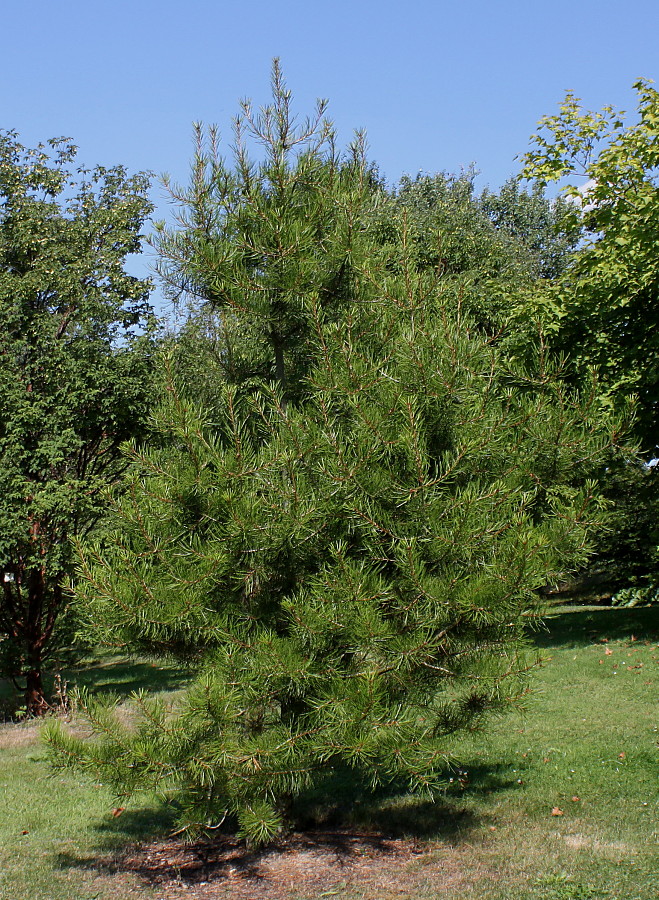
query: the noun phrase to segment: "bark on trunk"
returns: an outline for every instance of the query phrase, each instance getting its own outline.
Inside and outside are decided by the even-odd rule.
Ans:
[[[39,717],[45,715],[49,708],[49,704],[46,700],[42,679],[41,666],[40,661],[26,672],[26,681],[25,704],[27,715],[33,717]]]

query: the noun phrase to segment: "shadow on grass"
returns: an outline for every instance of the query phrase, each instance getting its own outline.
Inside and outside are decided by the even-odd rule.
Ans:
[[[440,841],[454,846],[469,845],[475,832],[482,829],[484,818],[466,808],[465,802],[469,794],[489,794],[515,787],[508,765],[475,767],[469,771],[465,785],[432,802],[402,793],[393,785],[386,790],[367,791],[355,773],[348,770],[331,774],[316,789],[297,799],[291,809],[292,831],[263,848],[253,849],[235,836],[236,823],[227,822],[223,831],[191,844],[178,837],[172,837],[173,810],[164,808],[149,808],[124,811],[119,817],[105,820],[96,827],[99,837],[96,855],[77,856],[69,852],[58,853],[57,867],[85,869],[108,875],[131,872],[152,885],[176,881],[191,884],[212,880],[243,879],[256,890],[260,883],[267,884],[275,871],[290,866],[326,871],[328,865],[348,868],[354,863],[361,867],[364,859],[395,868],[402,860],[427,851],[421,841]]]
[[[74,667],[62,669],[60,673],[70,697],[76,687],[84,688],[94,693],[104,693],[111,692],[121,700],[128,698],[132,693],[143,690],[153,693],[172,691],[182,688],[190,680],[191,674],[185,667],[164,663],[154,663],[147,660],[127,657],[109,656],[84,660]],[[23,697],[10,680],[0,679],[0,721],[4,720],[11,721],[23,703]],[[46,673],[44,677],[45,694],[51,698],[55,697],[53,673]]]
[[[71,686],[83,687],[95,693],[111,692],[123,699],[136,691],[145,690],[153,693],[176,690],[184,686],[190,679],[190,672],[183,667],[150,662],[142,659],[110,657],[106,659],[93,660],[69,672],[64,672],[62,677],[67,678]]]
[[[456,773],[445,793],[434,800],[421,799],[408,793],[404,785],[394,783],[373,792],[352,770],[332,772],[317,787],[298,797],[292,806],[291,813],[297,829],[311,831],[321,828],[352,829],[375,831],[389,838],[444,840],[455,843],[465,840],[472,829],[480,824],[477,816],[460,804],[470,797],[500,793],[516,788],[512,762],[493,765],[477,765]]]
[[[596,608],[592,607],[578,607],[550,614],[545,621],[545,627],[532,635],[533,644],[541,648],[564,646],[578,647],[596,643],[604,638],[611,640],[628,640],[633,636],[639,640],[659,641],[659,607],[633,608],[629,609],[610,607]]]
[[[100,850],[108,850],[130,843],[136,843],[168,837],[175,828],[175,812],[173,808],[164,804],[160,804],[141,808],[127,809],[118,816],[113,816],[98,823],[95,829],[99,837],[98,846]]]
[[[370,870],[380,874],[386,869],[396,877],[409,859],[427,852],[417,838],[445,840],[454,845],[469,842],[471,833],[480,823],[480,819],[463,808],[444,802],[408,801],[400,807],[383,808],[370,816],[368,826],[318,825],[290,832],[262,848],[250,848],[232,832],[217,833],[211,838],[190,844],[179,838],[159,838],[150,831],[148,844],[138,842],[149,822],[150,814],[127,816],[121,834],[124,840],[132,834],[133,840],[121,843],[118,829],[109,840],[105,839],[96,855],[77,856],[70,852],[60,852],[55,859],[59,869],[81,869],[108,876],[131,873],[152,886],[175,883],[181,887],[213,881],[231,890],[231,896],[244,897],[282,898],[302,889],[317,897],[333,881],[355,872],[359,878]]]
[[[114,861],[120,859],[128,848],[134,849],[146,842],[162,841],[170,837],[175,826],[175,811],[165,804],[156,803],[146,807],[122,810],[120,814],[97,821],[95,828],[98,838],[94,852],[79,857],[67,851],[55,853],[55,865],[61,869],[73,868],[106,871],[116,867]]]

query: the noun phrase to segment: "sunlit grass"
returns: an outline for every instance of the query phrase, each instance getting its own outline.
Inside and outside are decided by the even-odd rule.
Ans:
[[[655,900],[659,894],[658,718],[659,611],[653,610],[581,609],[560,612],[534,640],[545,662],[534,678],[535,689],[524,712],[494,722],[484,733],[465,736],[460,748],[461,765],[442,802],[422,804],[402,795],[358,800],[349,782],[335,787],[333,805],[320,796],[308,799],[308,823],[317,818],[417,838],[429,852],[413,863],[414,891],[409,900],[518,900]],[[122,900],[162,896],[132,875],[98,866],[128,843],[167,832],[171,822],[164,811],[131,807],[120,816],[112,816],[116,801],[106,787],[67,773],[49,771],[35,723],[0,725],[0,897],[4,900]],[[134,689],[177,690],[185,679],[184,671],[155,669],[149,662],[105,658],[81,668],[68,681],[125,695]],[[456,862],[462,876],[458,886],[436,884],[436,860]],[[337,897],[377,899],[367,887],[356,893],[354,887],[334,888]]]

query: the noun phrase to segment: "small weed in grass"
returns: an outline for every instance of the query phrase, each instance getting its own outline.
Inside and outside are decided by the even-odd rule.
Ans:
[[[538,879],[534,885],[539,889],[538,900],[553,900],[597,900],[603,895],[595,889],[573,881],[570,875],[562,873],[549,875]]]

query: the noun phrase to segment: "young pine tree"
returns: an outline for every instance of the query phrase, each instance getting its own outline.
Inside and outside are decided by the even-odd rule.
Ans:
[[[115,503],[116,525],[111,545],[82,548],[80,595],[89,617],[113,646],[186,660],[194,672],[194,682],[170,707],[147,697],[136,698],[139,715],[126,727],[109,706],[90,701],[87,708],[96,737],[81,741],[56,726],[49,731],[56,760],[102,772],[122,793],[152,787],[176,801],[182,826],[199,831],[235,815],[242,833],[254,842],[267,840],[284,825],[293,799],[337,769],[352,768],[374,786],[393,780],[432,796],[456,747],[456,734],[525,690],[524,630],[536,606],[536,589],[584,559],[597,505],[580,472],[601,448],[585,408],[570,395],[542,356],[533,372],[519,370],[461,311],[460,297],[443,288],[442,279],[407,260],[404,216],[396,259],[389,258],[369,236],[370,211],[380,196],[358,154],[343,163],[336,155],[328,125],[291,126],[288,95],[275,68],[274,103],[255,117],[247,105],[239,123],[235,167],[199,157],[184,228],[162,238],[170,278],[224,311],[225,341],[217,358],[224,372],[210,404],[199,404],[187,367],[183,384],[171,357],[168,394],[159,411],[160,445],[134,449],[130,487]],[[265,145],[263,162],[249,163],[241,141],[244,127]]]

